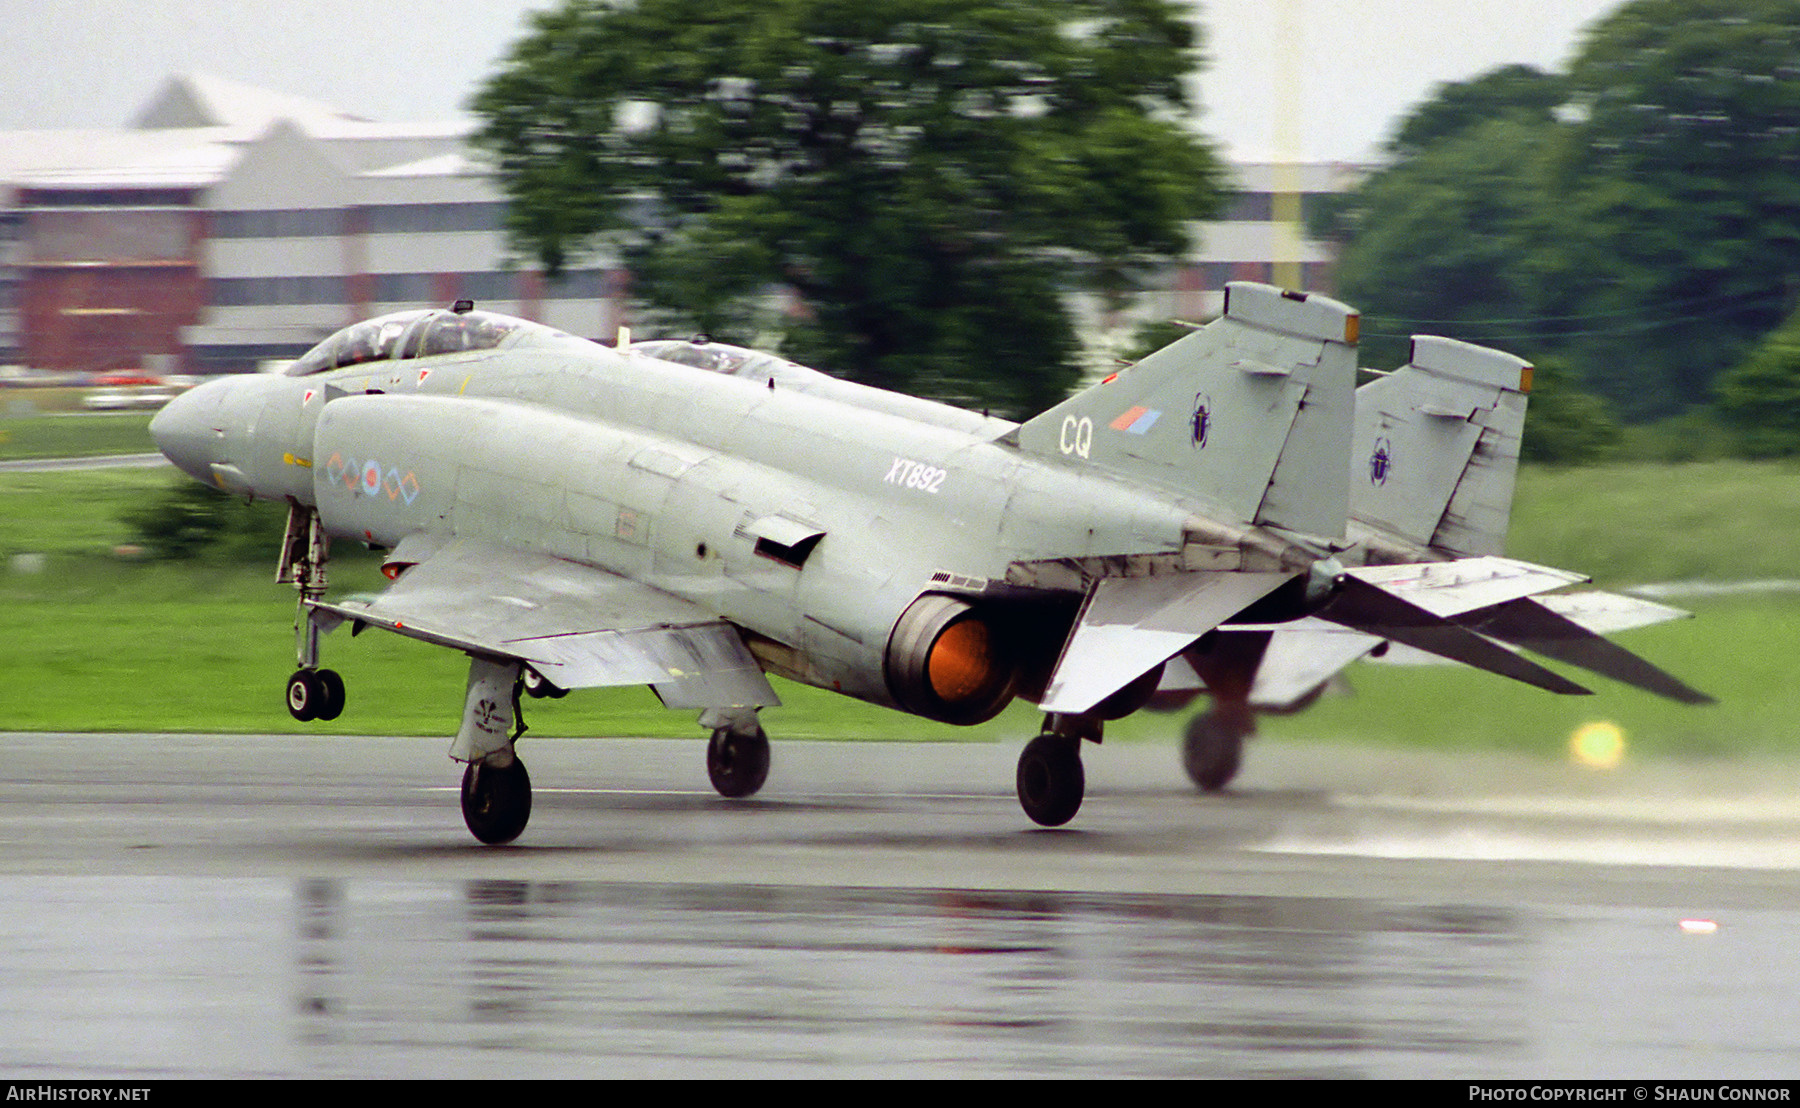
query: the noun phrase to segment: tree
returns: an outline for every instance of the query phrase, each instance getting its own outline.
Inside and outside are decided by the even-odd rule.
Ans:
[[[1796,312],[1780,327],[1765,338],[1744,362],[1721,376],[1717,386],[1717,407],[1722,420],[1738,434],[1742,452],[1752,457],[1776,457],[1800,454],[1800,311]]]
[[[1404,360],[1410,334],[1431,333],[1507,348],[1523,355],[1520,332],[1532,332],[1535,294],[1524,279],[1519,258],[1529,252],[1532,223],[1541,206],[1540,157],[1550,123],[1505,117],[1450,132],[1363,183],[1347,201],[1344,217],[1350,237],[1339,261],[1338,284],[1343,297],[1364,311],[1364,364],[1390,367]]]
[[[1432,98],[1417,106],[1403,118],[1385,149],[1398,158],[1412,158],[1445,141],[1500,119],[1511,119],[1545,128],[1555,122],[1555,112],[1570,98],[1568,79],[1524,65],[1507,65],[1463,82],[1449,82],[1439,85]]]
[[[780,320],[787,353],[856,379],[1023,415],[1057,401],[1079,374],[1065,294],[1079,284],[1115,297],[1131,289],[1133,274],[1184,249],[1186,222],[1211,214],[1218,191],[1218,164],[1208,145],[1183,124],[1194,113],[1185,84],[1196,64],[1197,32],[1171,0],[604,0],[571,0],[532,18],[532,28],[474,100],[481,145],[491,153],[511,202],[510,227],[519,245],[555,272],[576,252],[602,242],[623,253],[645,298],[708,330],[746,332],[771,285],[792,289],[801,307]]]
[[[1752,345],[1786,316],[1789,286],[1800,273],[1800,6],[1792,0],[1634,0],[1593,26],[1570,72],[1573,112],[1550,185],[1565,233],[1556,237],[1562,255],[1544,273],[1590,316],[1569,329],[1564,349],[1583,368],[1588,384],[1614,398],[1628,417],[1649,419],[1707,402],[1715,375],[1740,361]]]
[[[1571,383],[1604,396],[1627,421],[1659,419],[1707,404],[1715,378],[1785,316],[1800,273],[1800,22],[1796,0],[1632,0],[1592,26],[1568,75],[1536,77],[1514,68],[1448,87],[1409,115],[1389,147],[1396,158],[1343,206],[1340,289],[1367,312],[1370,333],[1434,330],[1507,349],[1538,362],[1554,356],[1567,363]]]
[[[279,546],[283,517],[266,502],[247,502],[206,485],[182,479],[155,496],[126,508],[119,517],[133,532],[133,537],[154,559],[179,561],[221,552],[230,556],[264,558],[269,550]]]
[[[1535,367],[1521,449],[1522,461],[1558,465],[1578,465],[1603,461],[1616,452],[1623,436],[1606,400],[1570,385],[1566,371],[1559,365],[1540,363]]]

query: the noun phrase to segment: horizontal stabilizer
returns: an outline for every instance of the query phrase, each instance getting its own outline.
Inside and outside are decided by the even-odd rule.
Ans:
[[[1654,665],[1531,598],[1524,598],[1467,614],[1457,622],[1480,633],[1685,704],[1711,704],[1715,699],[1694,689]]]
[[[1486,638],[1380,586],[1348,574],[1342,578],[1339,591],[1316,615],[1321,619],[1557,693],[1584,695],[1590,691]]]
[[[1291,578],[1289,573],[1187,573],[1135,578],[1103,578],[1092,588],[1062,653],[1041,706],[1047,712],[1074,714],[1087,711]]]
[[[1609,634],[1692,617],[1690,612],[1644,599],[1595,590],[1584,590],[1537,598],[1539,603],[1596,634]]]
[[[1437,562],[1359,567],[1345,571],[1347,575],[1405,599],[1437,616],[1449,617],[1588,580],[1582,575],[1497,556],[1489,556]]]

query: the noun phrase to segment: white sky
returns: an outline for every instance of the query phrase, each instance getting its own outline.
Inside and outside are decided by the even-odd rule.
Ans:
[[[123,126],[173,72],[201,72],[326,102],[357,115],[390,122],[453,116],[521,30],[523,12],[553,6],[551,0],[286,0],[274,5],[225,0],[0,0],[0,131]],[[1359,160],[1387,136],[1398,116],[1444,81],[1460,80],[1513,61],[1555,70],[1568,61],[1584,28],[1622,0],[1201,0],[1210,66],[1202,78],[1203,125],[1236,159],[1255,160],[1278,152],[1276,121],[1281,111],[1298,111],[1298,154],[1309,160]]]

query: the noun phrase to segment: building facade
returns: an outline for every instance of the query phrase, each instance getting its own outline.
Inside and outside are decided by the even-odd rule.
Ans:
[[[135,367],[192,373],[238,372],[295,356],[348,322],[385,312],[474,298],[485,307],[609,341],[627,317],[628,278],[604,257],[589,258],[554,281],[510,254],[504,230],[505,200],[492,176],[470,155],[468,122],[403,125],[372,123],[324,105],[204,77],[176,76],[124,131],[0,133],[0,362],[53,370],[95,372]],[[1330,249],[1304,240],[1279,216],[1283,196],[1341,190],[1355,178],[1331,167],[1234,166],[1242,189],[1226,219],[1199,227],[1195,252],[1147,311],[1195,320],[1217,314],[1226,280],[1253,279],[1330,290]]]

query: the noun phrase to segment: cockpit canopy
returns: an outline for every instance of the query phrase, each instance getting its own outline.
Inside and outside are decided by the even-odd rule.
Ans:
[[[416,310],[387,315],[355,324],[331,335],[292,364],[284,373],[288,376],[304,376],[371,362],[403,359],[496,348],[511,334],[537,326],[512,317],[467,309],[460,304],[457,309]]]
[[[781,378],[797,373],[810,374],[815,372],[772,354],[699,338],[691,340],[653,340],[633,343],[631,351],[658,359],[723,374],[754,379]]]

